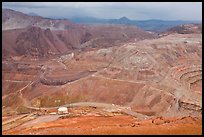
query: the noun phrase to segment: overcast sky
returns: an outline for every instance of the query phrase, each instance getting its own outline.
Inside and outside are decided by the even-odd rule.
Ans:
[[[124,16],[130,19],[141,20],[151,19],[174,20],[202,20],[202,2],[3,2],[2,7],[12,9],[26,13],[33,12],[41,16],[48,17],[60,17],[67,18],[75,16],[87,16],[107,19],[112,18],[120,18]]]

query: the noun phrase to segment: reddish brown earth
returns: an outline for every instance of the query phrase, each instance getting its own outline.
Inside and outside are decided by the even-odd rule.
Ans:
[[[135,41],[135,39],[139,40],[156,38],[156,35],[147,32],[140,29],[136,27],[131,26],[115,25],[79,25],[71,22],[67,20],[57,20],[44,18],[37,16],[29,16],[20,12],[15,11],[8,9],[3,9],[2,19],[3,37],[2,49],[3,51],[2,57],[5,59],[14,55],[26,56],[30,56],[33,58],[39,58],[51,56],[58,54],[65,53],[69,53],[74,50],[87,50],[110,47],[114,46],[118,46],[129,41]]]
[[[42,135],[46,134],[51,135],[77,135],[81,134],[86,135],[91,135],[100,134],[104,135],[123,134],[123,135],[128,134],[140,134],[144,135],[148,134],[171,135],[182,134],[182,135],[186,134],[201,135],[202,133],[202,123],[201,119],[194,118],[190,117],[176,118],[159,118],[152,120],[148,120],[138,121],[132,117],[123,115],[119,116],[108,117],[98,116],[83,116],[57,120],[55,121],[36,125],[32,127],[21,130],[15,129],[3,132],[3,134],[17,134]]]
[[[202,33],[196,25],[186,25],[177,31],[163,35],[158,39],[148,33],[131,26],[116,26],[108,25],[80,26],[76,25],[75,28],[67,28],[62,30],[57,27],[48,29],[46,25],[34,26],[24,25],[34,19],[22,14],[13,16],[13,11],[5,17],[12,18],[25,18],[25,24],[19,28],[18,24],[12,24],[16,29],[9,29],[8,19],[4,19],[2,23],[5,28],[2,32],[3,38],[2,82],[2,116],[4,121],[2,133],[5,134],[111,134],[201,134],[202,104]],[[58,106],[74,103],[79,103],[83,106],[84,102],[90,102],[90,106],[104,109],[109,117],[100,114],[94,115],[89,111],[86,116],[67,117],[68,118],[35,125],[31,128],[19,129],[23,123],[28,125],[27,122],[35,123],[36,119],[42,122],[42,116],[32,116],[34,112],[50,117],[45,113],[56,112]],[[188,33],[181,34],[180,31],[188,27]],[[128,114],[128,116],[120,115],[115,116],[114,112]],[[27,116],[15,119],[15,115],[21,115],[28,114]],[[76,115],[81,114],[82,107],[76,113]],[[155,119],[152,124],[152,119]]]
[[[198,33],[202,33],[202,25],[200,24],[183,24],[185,25],[181,25],[168,29],[167,32],[170,33],[174,33],[185,34]]]

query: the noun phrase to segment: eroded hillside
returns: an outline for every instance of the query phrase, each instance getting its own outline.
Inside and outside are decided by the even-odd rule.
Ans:
[[[23,87],[27,83],[29,84],[25,89],[21,91],[23,98],[30,102],[35,102],[34,100],[38,98],[47,103],[40,107],[50,107],[60,105],[53,102],[58,98],[62,100],[60,104],[79,101],[100,102],[112,103],[130,107],[135,111],[146,114],[153,115],[164,115],[170,113],[180,114],[178,113],[181,108],[191,108],[191,105],[196,106],[196,110],[200,111],[202,107],[201,99],[202,89],[202,71],[201,62],[202,58],[201,45],[201,34],[184,34],[186,35],[173,34],[159,39],[151,40],[145,40],[135,43],[128,43],[119,47],[112,47],[98,50],[72,53],[49,60],[39,61],[41,60],[29,61],[23,61],[3,62],[3,77],[4,87],[3,94],[8,96],[11,94],[9,88],[11,86],[16,82],[16,86]],[[18,92],[17,87],[16,91],[12,91],[12,94],[16,94],[16,97],[21,96]],[[46,96],[54,97],[49,102],[46,97]],[[6,98],[2,100],[6,103]],[[181,113],[186,115],[189,113]],[[187,111],[192,111],[188,109]]]
[[[63,30],[47,28],[46,29],[41,26],[32,26],[26,25],[22,28],[11,29],[2,31],[3,36],[2,85],[2,120],[3,134],[58,134],[59,132],[63,134],[118,134],[122,133],[133,134],[145,134],[143,133],[154,134],[201,134],[202,106],[202,31],[200,31],[201,26],[194,25],[193,24],[176,27],[162,34],[158,37],[151,33],[144,31],[132,26],[110,25],[76,26],[76,28],[63,28]],[[69,115],[57,115],[57,109],[62,106],[69,107]],[[8,22],[17,17],[21,18],[25,16],[25,20],[30,17],[20,13],[15,13],[20,15],[12,16],[4,19],[3,23]],[[87,121],[96,121],[87,126]]]

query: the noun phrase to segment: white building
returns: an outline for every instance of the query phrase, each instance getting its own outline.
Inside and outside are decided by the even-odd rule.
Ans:
[[[67,114],[68,112],[68,108],[66,107],[59,107],[58,110],[58,114]]]

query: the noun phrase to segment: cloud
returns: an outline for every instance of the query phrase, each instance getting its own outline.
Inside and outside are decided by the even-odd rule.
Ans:
[[[144,19],[152,19],[175,20],[202,20],[202,2],[3,2],[3,8],[9,8],[20,11],[25,13],[34,12],[42,16],[48,16],[46,17],[52,16],[61,17],[84,16],[91,16],[99,18],[119,18],[125,16],[131,19],[143,20]]]

